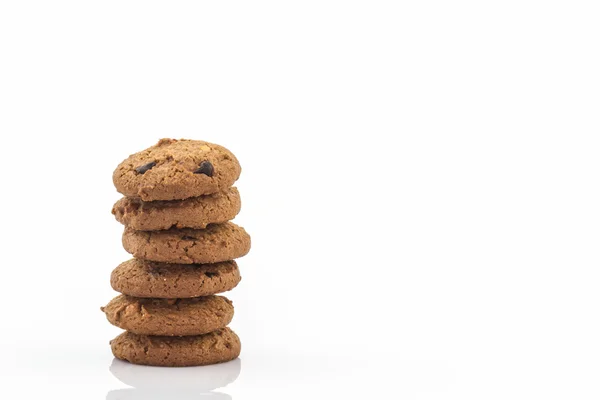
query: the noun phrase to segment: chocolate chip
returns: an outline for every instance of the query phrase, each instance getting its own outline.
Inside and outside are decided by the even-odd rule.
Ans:
[[[156,162],[151,162],[149,163],[135,168],[135,171],[140,174],[144,174],[144,173],[152,168],[156,165]]]
[[[198,239],[197,238],[190,236],[182,236],[182,240],[194,241]]]
[[[212,164],[208,161],[205,160],[200,163],[199,168],[194,171],[195,174],[204,174],[210,177],[212,177],[214,172],[214,168]]]
[[[209,278],[216,277],[214,276],[219,276],[219,273],[217,272],[210,272],[206,271],[205,273],[204,271],[204,275]]]

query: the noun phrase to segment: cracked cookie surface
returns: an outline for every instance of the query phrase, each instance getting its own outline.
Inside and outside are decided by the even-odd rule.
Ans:
[[[240,272],[235,261],[229,261],[212,264],[172,264],[160,263],[135,259],[131,259],[121,264],[113,270],[110,281],[113,289],[123,294],[137,297],[158,298],[186,298],[204,296],[220,293],[233,289],[241,280]]]
[[[125,196],[140,198],[144,201],[185,199],[224,191],[238,179],[241,172],[241,168],[237,159],[231,152],[222,146],[202,141],[182,139],[161,139],[157,144],[145,150],[131,155],[118,165],[113,174],[113,182],[117,190]]]
[[[146,335],[177,336],[199,335],[225,327],[233,318],[234,310],[232,302],[223,296],[209,296],[185,299],[163,299],[137,298],[125,295],[119,295],[110,301],[106,306],[101,308],[110,323],[118,327],[136,334]]]
[[[161,231],[137,231],[126,227],[122,238],[123,248],[137,258],[152,261],[169,263],[198,264],[215,263],[235,259],[246,255],[250,249],[251,243],[250,237],[243,228],[231,222],[220,224],[212,224],[203,229],[172,229]]]
[[[110,342],[111,348],[115,357],[135,364],[171,367],[196,366],[214,364],[233,360],[239,356],[241,349],[241,344],[238,336],[229,328],[223,328],[206,334],[197,336],[172,337],[139,335],[129,332],[125,332],[118,336]]]
[[[155,230],[165,230],[173,227],[178,228],[187,228],[204,229],[208,224],[225,222],[234,218],[239,212],[241,208],[241,200],[237,188],[233,187],[221,193],[190,198],[183,200],[145,202],[138,198],[125,197],[117,201],[112,208],[112,213],[119,222],[133,229],[146,231]]]

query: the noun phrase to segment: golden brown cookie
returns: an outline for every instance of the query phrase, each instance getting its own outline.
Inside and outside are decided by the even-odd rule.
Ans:
[[[119,265],[111,274],[111,284],[114,290],[130,296],[154,298],[186,298],[204,296],[220,293],[233,289],[241,280],[240,272],[235,261],[229,261],[212,264],[172,264],[160,263],[135,259],[131,259]]]
[[[165,230],[172,227],[179,228],[187,228],[204,229],[208,224],[225,222],[231,220],[239,213],[241,206],[240,194],[236,188],[232,187],[221,193],[190,198],[183,200],[145,202],[138,198],[125,197],[116,202],[112,209],[116,219],[124,225],[136,230]]]
[[[135,364],[170,367],[196,366],[214,364],[233,360],[239,356],[241,349],[241,344],[237,335],[229,328],[223,328],[206,334],[197,336],[172,337],[139,335],[129,332],[125,332],[118,336],[110,342],[111,348],[115,357]]]
[[[152,261],[170,263],[192,264],[196,263],[200,264],[221,262],[241,257],[249,252],[251,244],[250,237],[244,229],[231,222],[220,224],[212,224],[201,230],[191,229],[171,229],[163,231],[137,231],[126,227],[122,237],[123,248],[137,258]]]
[[[131,155],[118,166],[113,174],[113,182],[118,191],[128,197],[138,197],[145,201],[182,199],[226,191],[237,180],[241,172],[241,168],[237,159],[231,152],[222,146],[202,141],[181,139],[161,139],[156,145],[137,153]]]
[[[119,295],[110,301],[106,306],[101,308],[110,323],[121,328],[137,334],[148,335],[181,336],[204,334],[226,326],[232,320],[234,312],[232,302],[223,296],[211,296],[183,299],[161,299],[139,298],[123,295]]]

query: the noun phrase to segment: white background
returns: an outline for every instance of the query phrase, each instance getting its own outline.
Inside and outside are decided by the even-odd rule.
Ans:
[[[600,234],[600,7],[597,1],[86,1],[0,1],[1,256],[0,379],[5,398],[126,399],[212,398],[217,399],[393,398],[412,399],[597,399],[600,394],[599,244]],[[161,137],[204,139],[224,145],[237,155],[244,169],[239,184],[244,206],[236,221],[253,235],[253,251],[240,261],[243,282],[229,294],[237,309],[232,326],[244,341],[241,361],[228,367],[163,371],[115,363],[107,341],[119,333],[98,310],[115,295],[108,282],[111,270],[129,257],[120,244],[121,227],[109,213],[119,196],[111,182],[112,170],[128,155],[154,144]],[[201,393],[220,385],[239,372],[239,378],[209,395]]]

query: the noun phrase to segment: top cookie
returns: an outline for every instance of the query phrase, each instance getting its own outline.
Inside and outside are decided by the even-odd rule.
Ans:
[[[126,196],[137,197],[145,201],[162,200],[177,200],[225,191],[229,187],[238,179],[241,172],[241,168],[237,159],[230,151],[221,146],[203,141],[189,140],[161,139],[156,145],[130,156],[118,165],[113,174],[113,181],[118,191]]]

